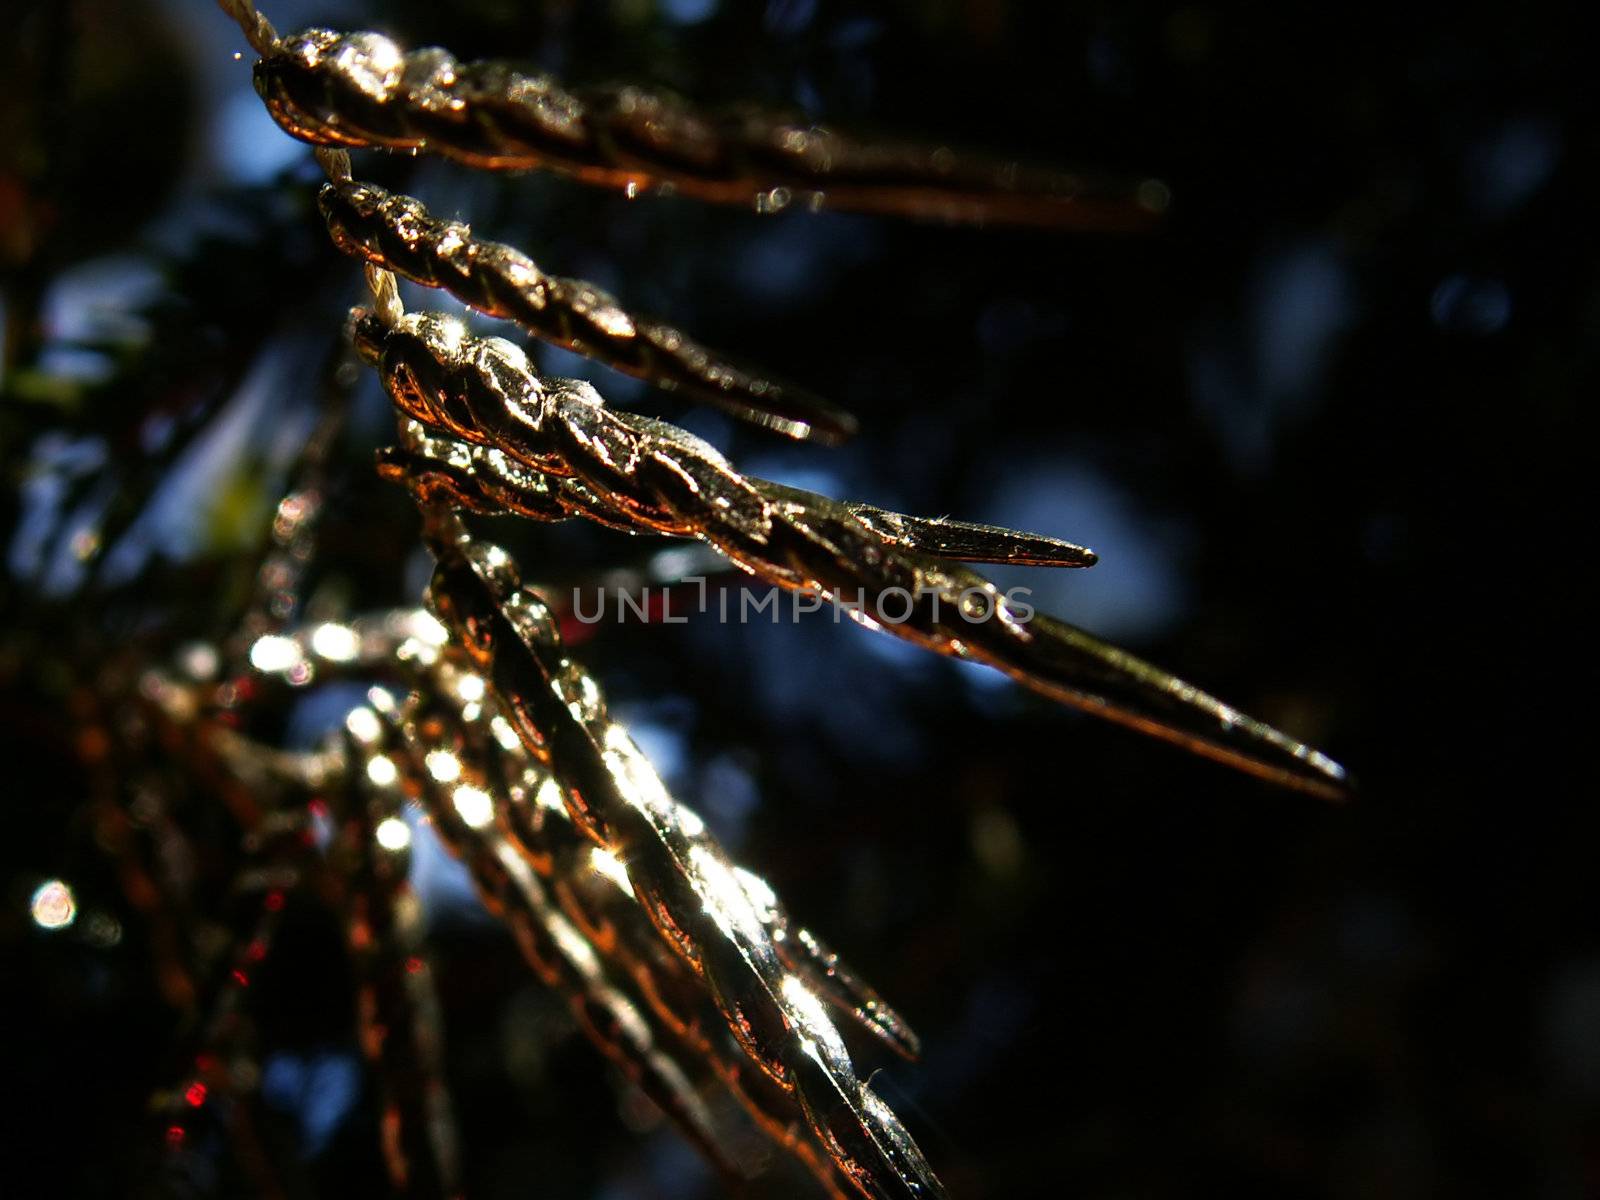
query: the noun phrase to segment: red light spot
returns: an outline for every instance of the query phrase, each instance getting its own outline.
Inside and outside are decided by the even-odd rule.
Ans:
[[[166,1131],[166,1141],[169,1147],[175,1148],[181,1145],[185,1136],[185,1131],[180,1125],[171,1125]]]
[[[248,977],[244,971],[236,968],[232,973],[233,980],[241,987],[246,987],[250,984]]]
[[[246,953],[248,960],[254,962],[259,962],[266,956],[267,950],[266,944],[260,939],[255,939],[248,946]]]
[[[558,617],[558,628],[563,642],[567,644],[580,645],[594,637],[597,624],[578,621],[574,615],[568,612],[561,612]]]
[[[276,890],[269,893],[265,899],[265,906],[268,911],[276,912],[282,909],[284,905],[284,896],[282,892]]]
[[[413,956],[407,959],[406,968],[409,973],[415,974],[421,972],[424,968],[424,961],[418,957]]]
[[[327,803],[319,798],[311,801],[308,806],[309,811],[314,818],[321,819],[326,819],[329,815],[329,809]]]
[[[207,1094],[207,1088],[204,1083],[197,1081],[189,1086],[185,1093],[185,1099],[191,1107],[198,1108],[204,1104]]]

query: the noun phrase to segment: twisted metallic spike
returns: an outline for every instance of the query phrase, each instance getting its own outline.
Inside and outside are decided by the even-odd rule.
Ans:
[[[549,477],[534,496],[546,512],[552,498],[569,512],[640,531],[699,538],[757,577],[785,588],[816,593],[849,606],[852,618],[937,652],[990,665],[1042,695],[1119,722],[1275,782],[1328,798],[1342,798],[1349,789],[1344,769],[1327,757],[1160,669],[1063,622],[1023,610],[982,576],[940,558],[917,544],[914,526],[897,526],[879,513],[739,474],[716,450],[672,425],[608,408],[588,383],[537,377],[522,350],[505,340],[473,338],[454,317],[414,312],[389,329],[369,315],[356,315],[351,328],[361,357],[379,367],[387,391],[400,409],[415,420],[516,460],[529,471]],[[464,494],[468,481],[425,474],[422,489]],[[989,543],[970,525],[956,547]]]
[[[525,957],[544,983],[562,992],[584,1032],[727,1178],[738,1179],[740,1172],[723,1150],[723,1136],[683,1066],[663,1046],[648,1018],[609,974],[592,946],[556,907],[538,878],[494,825],[492,805],[479,765],[460,756],[421,697],[413,696],[401,707],[383,690],[374,688],[358,722],[377,732],[370,745],[386,751],[409,792],[419,798],[443,843],[462,860],[487,906],[506,922]],[[438,653],[411,642],[408,653]],[[440,755],[450,760],[453,770],[440,769]]]
[[[430,605],[485,678],[508,720],[528,751],[562,777],[568,810],[578,827],[625,866],[636,897],[672,949],[699,974],[745,1054],[799,1103],[814,1136],[863,1196],[922,1200],[945,1194],[922,1155],[892,1112],[857,1077],[845,1046],[819,997],[780,960],[760,912],[724,854],[696,815],[673,801],[623,729],[609,720],[596,681],[564,654],[553,616],[540,598],[523,589],[508,556],[497,548],[476,546],[455,516],[432,511],[426,533],[439,564],[429,593]]]
[[[575,922],[607,931],[590,941],[602,942],[643,915],[627,881],[626,865],[613,861],[571,822],[559,774],[549,773],[531,760],[492,698],[479,699],[482,681],[453,662],[448,647],[422,679],[435,696],[460,696],[460,738],[474,742],[482,760],[493,760],[501,767],[493,794],[507,799],[497,810],[502,827],[542,877],[557,879],[557,890],[574,880],[621,879],[617,886],[598,888],[599,915],[595,916],[577,893],[562,898],[562,907]],[[815,936],[794,922],[768,882],[736,866],[732,869],[759,913],[780,958],[828,1001],[905,1058],[916,1058],[920,1042],[902,1017]],[[682,1027],[692,1024],[668,1005],[662,1014]],[[655,969],[659,960],[650,955],[633,966]],[[652,946],[659,948],[652,930]]]
[[[255,84],[273,118],[289,133],[312,144],[429,152],[488,170],[552,169],[589,183],[628,191],[662,187],[702,200],[776,210],[792,206],[833,208],[949,222],[996,223],[1082,229],[1134,229],[1148,226],[1165,202],[1165,188],[1151,181],[1130,185],[955,153],[949,147],[862,143],[809,123],[758,111],[700,112],[678,98],[629,86],[570,92],[548,75],[496,61],[459,64],[445,49],[427,48],[406,53],[380,34],[314,28],[261,47]]]
[[[379,475],[409,487],[427,504],[435,500],[482,515],[517,515],[539,520],[561,520],[578,514],[629,534],[659,532],[618,517],[596,493],[575,476],[557,477],[543,475],[501,451],[431,432],[419,422],[407,419],[401,423],[402,445],[378,450]],[[1089,567],[1099,560],[1094,551],[1058,539],[975,523],[908,516],[853,501],[843,505],[892,544],[954,561],[1054,567]],[[805,498],[812,495],[769,483],[770,494]]]
[[[492,696],[484,694],[482,677],[456,661],[461,655],[448,644],[414,679],[415,686],[438,700],[456,696],[458,704],[436,703],[434,712],[475,761],[486,766],[497,823],[529,865],[547,883],[560,908],[600,956],[628,981],[664,1029],[684,1046],[774,1143],[796,1157],[836,1200],[843,1200],[842,1181],[830,1158],[816,1145],[797,1102],[742,1053],[697,974],[665,944],[639,903],[624,865],[574,826],[557,778],[530,758]]]
[[[354,181],[323,186],[318,201],[332,238],[342,251],[428,287],[442,288],[465,304],[491,316],[515,321],[534,336],[693,399],[718,406],[740,418],[796,438],[835,443],[854,435],[858,424],[851,414],[808,392],[732,364],[671,326],[627,311],[614,298],[588,282],[546,275],[526,256],[511,246],[474,238],[467,224],[433,218],[419,200]]]

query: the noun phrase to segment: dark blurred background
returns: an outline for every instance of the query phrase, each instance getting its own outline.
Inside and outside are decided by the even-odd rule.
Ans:
[[[637,78],[703,99],[788,105],[837,123],[1165,181],[1173,203],[1155,233],[1117,236],[941,228],[835,214],[774,216],[594,193],[558,178],[484,179],[450,167],[358,157],[357,167],[519,245],[551,272],[580,276],[854,408],[866,432],[843,450],[787,446],[563,354],[539,352],[550,371],[591,376],[611,400],[678,418],[754,473],[896,509],[1001,522],[1089,543],[1103,556],[1092,572],[1002,572],[1044,608],[1145,655],[1344,760],[1365,785],[1349,806],[1319,805],[1037,700],[999,679],[842,624],[601,626],[581,648],[671,786],[909,1016],[927,1046],[919,1065],[865,1059],[956,1197],[1576,1197],[1600,1194],[1600,952],[1594,795],[1580,780],[1589,713],[1580,647],[1593,611],[1575,565],[1591,447],[1573,416],[1594,385],[1597,324],[1593,47],[1555,6],[1469,7],[693,0],[288,3],[267,6],[280,30],[322,23],[539,62],[574,82]],[[134,637],[158,647],[211,632],[311,421],[315,370],[359,276],[322,245],[310,158],[259,110],[236,29],[203,0],[13,0],[0,59],[0,252],[7,334],[3,727],[6,744],[0,931],[13,1166],[35,1163],[56,1195],[243,1194],[225,1161],[163,1175],[146,1098],[173,1079],[178,1019],[153,987],[139,920],[94,852],[74,750],[73,658]],[[616,1101],[605,1069],[442,860],[422,863],[472,1196],[684,1200],[719,1193],[687,1149]],[[375,1108],[360,1074],[337,928],[311,908],[293,921],[256,1004],[268,1135],[294,1196],[376,1194]],[[408,504],[368,472],[386,418],[373,387],[361,392],[318,585],[358,610],[415,598],[424,569]],[[495,529],[539,576],[562,581],[641,556],[639,545],[592,529]],[[27,916],[34,886],[66,877],[105,936],[45,934]],[[288,738],[309,742],[339,711],[326,695],[288,718]]]

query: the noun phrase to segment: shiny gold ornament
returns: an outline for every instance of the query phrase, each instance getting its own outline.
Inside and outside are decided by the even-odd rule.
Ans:
[[[784,909],[763,881],[732,863],[695,813],[673,799],[607,708],[596,680],[566,653],[547,600],[523,584],[508,554],[474,539],[456,510],[554,520],[582,517],[623,532],[693,539],[768,584],[844,604],[856,620],[942,654],[990,665],[1042,695],[1118,721],[1278,783],[1337,799],[1349,786],[1337,763],[1149,664],[1012,600],[962,562],[1089,567],[1094,553],[1058,539],[842,502],[744,475],[715,450],[674,425],[610,408],[589,384],[541,377],[513,342],[474,336],[454,317],[402,311],[397,273],[607,363],[794,436],[840,437],[852,428],[849,416],[794,388],[741,369],[585,284],[544,275],[521,253],[434,218],[417,201],[353,180],[347,146],[430,152],[487,169],[551,168],[603,186],[674,189],[696,197],[774,209],[798,202],[928,218],[1104,227],[1139,224],[1159,189],[1094,189],[1072,176],[959,159],[945,151],[871,147],[769,116],[700,114],[678,101],[626,87],[581,94],[500,63],[459,64],[441,49],[405,53],[382,36],[313,30],[282,41],[249,0],[220,0],[258,52],[257,86],[281,126],[313,144],[331,182],[320,198],[333,240],[364,263],[375,307],[355,313],[348,332],[400,411],[399,444],[380,453],[379,470],[416,496],[437,566],[428,594],[435,618],[405,611],[290,629],[316,488],[291,496],[247,619],[229,649],[263,687],[290,688],[341,673],[387,681],[348,717],[344,738],[309,755],[255,744],[224,720],[255,693],[150,671],[143,695],[204,765],[283,806],[249,828],[303,820],[312,788],[337,791],[341,832],[326,855],[358,963],[365,1049],[382,1080],[391,1178],[451,1192],[456,1161],[427,984],[395,975],[417,936],[403,877],[410,843],[405,804],[418,803],[542,979],[563,995],[589,1037],[730,1177],[748,1165],[722,1114],[736,1105],[834,1194],[917,1200],[945,1193],[907,1131],[858,1074],[833,1017],[838,1013],[907,1057],[918,1045],[906,1022]]]

